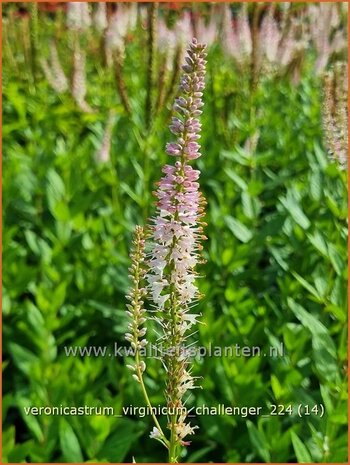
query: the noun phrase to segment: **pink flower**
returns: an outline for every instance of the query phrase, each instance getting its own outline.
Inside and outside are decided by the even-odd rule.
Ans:
[[[162,170],[164,175],[159,182],[155,195],[157,199],[157,214],[153,221],[152,243],[148,261],[149,271],[146,276],[149,293],[158,313],[155,319],[161,326],[163,333],[163,342],[174,352],[171,357],[164,358],[163,363],[166,369],[168,378],[167,389],[167,401],[169,408],[174,405],[181,406],[182,399],[188,390],[194,388],[194,380],[188,371],[189,359],[184,353],[186,334],[197,321],[198,314],[190,313],[192,305],[200,296],[195,282],[197,275],[195,268],[200,259],[203,226],[201,220],[204,210],[205,201],[199,190],[198,180],[200,172],[192,168],[189,163],[201,156],[199,142],[201,125],[198,119],[203,105],[201,92],[204,88],[205,60],[204,46],[199,44],[194,38],[187,51],[186,61],[182,68],[183,74],[180,83],[180,92],[174,103],[173,109],[177,116],[173,116],[169,129],[176,136],[176,140],[166,144],[166,153],[177,158],[175,165],[165,165]],[[179,417],[178,422],[171,426],[172,434],[176,436],[179,444],[183,444],[183,437],[193,433],[194,428],[185,423],[185,417]]]

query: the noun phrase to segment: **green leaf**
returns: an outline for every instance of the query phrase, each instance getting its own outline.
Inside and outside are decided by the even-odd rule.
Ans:
[[[60,445],[63,457],[66,462],[71,463],[79,463],[83,462],[83,457],[78,439],[72,427],[65,418],[60,418],[59,429],[59,435]]]
[[[10,342],[9,345],[10,352],[15,364],[21,371],[27,375],[30,375],[33,370],[35,365],[39,363],[39,358],[29,350],[14,342]]]
[[[303,229],[305,230],[309,228],[311,224],[308,218],[307,218],[299,204],[297,203],[296,199],[290,195],[285,198],[280,198],[280,203],[284,206],[286,210],[297,224]]]
[[[37,242],[37,238],[36,234],[32,231],[28,230],[25,230],[24,233],[27,243],[31,251],[36,255],[40,255],[40,249]]]
[[[252,446],[259,456],[266,462],[270,462],[271,458],[270,457],[269,446],[267,441],[263,434],[260,432],[252,422],[248,420],[247,425],[248,432]]]
[[[66,296],[66,291],[67,283],[63,280],[57,287],[52,294],[51,303],[51,308],[55,311],[59,309],[63,304]]]
[[[27,415],[25,409],[31,408],[32,402],[28,399],[21,396],[16,397],[16,402],[20,410],[21,415],[23,420],[36,439],[41,443],[44,441],[44,436],[38,417],[30,413]]]
[[[328,255],[328,249],[327,244],[324,238],[321,233],[321,232],[316,230],[313,234],[308,234],[307,236],[309,239],[311,243],[323,256],[327,257]]]
[[[345,262],[336,248],[333,244],[329,244],[328,247],[329,257],[332,264],[337,274],[340,276],[342,275],[345,270],[346,272],[347,266],[346,268]]]
[[[302,277],[297,273],[296,272],[292,272],[292,274],[302,286],[312,294],[317,300],[322,302],[323,301],[322,297],[314,287],[310,284]]]
[[[53,169],[52,168],[48,171],[47,176],[47,189],[48,197],[53,200],[55,201],[59,201],[60,200],[64,197],[65,193],[65,186],[62,179],[58,173]]]
[[[253,233],[243,224],[238,220],[232,217],[226,215],[225,220],[225,221],[227,225],[236,238],[245,243],[249,242],[252,238],[253,237]]]
[[[198,463],[202,458],[206,458],[207,454],[212,451],[215,447],[215,446],[213,443],[212,445],[205,447],[201,448],[201,449],[194,452],[190,455],[186,461],[188,462],[186,463]]]
[[[292,431],[291,433],[291,437],[293,446],[298,463],[312,463],[313,461],[309,452],[305,445],[302,442],[296,434]]]
[[[52,252],[49,246],[41,237],[37,236],[34,232],[30,230],[26,230],[24,233],[27,243],[30,249],[35,255],[39,257],[46,262],[50,262]]]
[[[225,172],[228,177],[237,184],[238,187],[243,191],[247,190],[248,186],[245,180],[236,173],[233,169],[229,168],[225,168]]]
[[[288,271],[289,267],[289,262],[283,259],[281,251],[277,248],[272,246],[268,246],[268,248],[272,255],[276,261],[284,271]]]
[[[248,192],[243,192],[242,195],[242,203],[243,211],[247,218],[252,219],[256,218],[258,215],[260,211],[260,206],[259,201],[256,197],[252,197]]]
[[[2,453],[3,455],[2,459],[3,463],[8,463],[8,456],[13,449],[15,444],[15,428],[13,425],[3,431],[3,435],[2,439],[3,447]]]
[[[116,428],[112,434],[107,439],[96,456],[101,460],[107,460],[110,462],[123,462],[130,449],[133,442],[144,431],[140,429],[140,425],[130,420],[125,419],[121,419],[118,423]]]
[[[339,379],[339,374],[337,362],[336,347],[327,329],[315,316],[308,312],[291,298],[287,298],[288,304],[295,315],[310,332],[312,336],[313,358],[317,369],[322,376],[334,380]]]
[[[50,206],[50,210],[53,216],[59,221],[68,221],[70,218],[70,214],[68,206],[64,200],[60,200]]]
[[[314,200],[319,201],[322,197],[322,178],[321,173],[319,169],[315,170],[315,171],[311,172],[309,183],[310,187],[310,193]]]
[[[31,456],[32,450],[34,447],[34,440],[30,440],[19,444],[17,443],[14,447],[9,454],[9,463],[26,463],[28,460],[28,456]]]
[[[277,400],[278,400],[283,396],[284,390],[281,385],[278,379],[275,375],[271,375],[271,387],[274,395]]]

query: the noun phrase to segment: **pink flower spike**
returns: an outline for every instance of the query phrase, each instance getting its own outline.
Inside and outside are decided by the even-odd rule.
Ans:
[[[160,340],[172,354],[161,359],[167,375],[166,395],[168,407],[175,404],[180,408],[184,405],[183,398],[189,390],[195,388],[195,380],[191,375],[189,355],[185,351],[188,334],[198,322],[199,314],[193,314],[191,310],[193,305],[200,297],[196,282],[197,275],[196,268],[197,264],[203,261],[201,257],[204,224],[202,220],[204,213],[205,200],[199,190],[200,171],[192,168],[189,162],[201,156],[201,146],[196,142],[200,137],[201,125],[198,118],[203,107],[202,92],[205,86],[204,78],[205,72],[205,47],[194,38],[187,51],[178,93],[172,110],[180,116],[173,116],[169,128],[176,138],[175,142],[166,143],[166,153],[177,158],[174,165],[165,165],[162,170],[163,176],[158,185],[155,195],[157,199],[157,208],[152,228],[150,249],[148,255],[148,272],[146,276],[148,293],[156,312],[156,320],[160,326]],[[192,427],[186,420],[187,414],[179,414],[169,427],[179,446],[190,444],[183,440],[186,436],[193,434],[196,427]],[[153,431],[151,436],[157,438],[157,431]]]

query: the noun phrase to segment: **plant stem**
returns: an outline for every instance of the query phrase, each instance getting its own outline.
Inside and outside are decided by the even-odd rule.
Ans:
[[[177,460],[177,455],[176,451],[177,447],[175,435],[173,433],[173,429],[171,432],[170,446],[169,449],[169,457],[168,462],[171,463],[178,463]]]
[[[131,118],[132,112],[125,81],[123,77],[123,58],[122,54],[120,50],[116,50],[114,55],[115,61],[115,76],[117,87],[121,101],[123,107],[127,115]]]
[[[155,42],[156,28],[156,24],[158,8],[158,3],[153,3],[149,6],[148,15],[148,52],[147,75],[147,92],[145,106],[145,111],[146,129],[149,131],[151,125],[152,111],[152,107],[153,103],[152,98],[153,91],[154,69]]]
[[[136,372],[140,381],[141,388],[142,392],[143,395],[147,405],[149,408],[154,422],[162,437],[162,439],[166,446],[169,448],[169,442],[166,438],[158,421],[154,413],[153,412],[152,405],[147,392],[143,379],[143,375],[139,367],[140,363],[140,354],[138,349],[135,356],[135,357],[137,368]]]

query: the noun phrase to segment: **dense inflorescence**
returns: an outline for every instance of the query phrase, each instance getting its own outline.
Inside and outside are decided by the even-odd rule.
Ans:
[[[143,299],[147,291],[147,297],[153,307],[153,318],[160,328],[160,336],[158,342],[160,357],[166,373],[166,395],[168,426],[171,438],[167,440],[156,418],[150,437],[160,441],[169,449],[169,459],[172,463],[177,461],[180,446],[190,444],[184,440],[186,436],[193,434],[195,429],[187,420],[187,411],[184,407],[186,393],[195,387],[195,378],[191,375],[190,359],[186,344],[191,329],[198,321],[200,314],[192,313],[192,308],[200,296],[196,283],[197,276],[196,265],[203,261],[201,254],[204,224],[202,220],[204,213],[205,200],[199,189],[200,171],[193,168],[191,162],[201,156],[199,143],[201,127],[199,117],[202,112],[206,58],[205,46],[193,39],[187,51],[178,93],[173,106],[174,115],[169,127],[176,139],[166,145],[166,152],[177,159],[174,164],[166,164],[162,170],[164,174],[160,181],[156,193],[156,214],[150,227],[148,252],[146,256],[147,274],[141,276],[141,264],[144,260],[143,248],[145,239],[141,237],[141,229],[137,226],[132,257],[131,277],[133,285],[128,297],[131,302],[128,307],[128,314],[131,319],[126,337],[138,352],[145,344],[144,338],[141,342],[137,339],[145,334],[145,328],[140,329],[139,325],[145,322]],[[137,352],[134,365],[128,366],[135,372],[133,377],[141,383],[147,405],[149,401],[141,375],[146,367]],[[147,284],[146,289],[142,287],[139,280],[144,277]]]
[[[144,304],[144,298],[146,294],[146,290],[142,285],[145,273],[144,265],[145,255],[145,230],[140,226],[136,226],[135,231],[132,250],[130,255],[131,259],[131,265],[129,269],[129,277],[132,283],[131,288],[127,296],[129,302],[127,305],[127,314],[130,320],[128,327],[128,331],[125,335],[125,339],[130,343],[136,354],[136,364],[127,366],[134,372],[133,377],[139,382],[142,374],[146,367],[144,361],[139,361],[138,352],[147,345],[147,341],[145,337],[147,329],[143,324],[146,322]]]
[[[347,95],[347,80],[348,68],[346,63],[337,63],[331,71],[327,72],[324,76],[324,92],[323,115],[323,123],[326,145],[332,159],[336,160],[342,168],[346,169],[348,164],[348,118]]]
[[[167,374],[166,394],[169,411],[173,409],[181,409],[186,392],[195,387],[194,379],[190,373],[189,360],[186,354],[185,342],[190,329],[197,321],[199,315],[191,312],[192,305],[200,296],[195,282],[197,275],[195,268],[201,257],[201,240],[204,239],[202,219],[205,201],[199,190],[198,180],[200,172],[192,168],[190,162],[201,156],[199,142],[201,126],[198,118],[201,113],[205,71],[205,47],[193,39],[186,56],[180,86],[180,90],[173,107],[174,113],[170,128],[176,139],[166,145],[166,152],[177,159],[174,165],[165,165],[163,169],[164,176],[159,183],[155,195],[157,199],[157,214],[154,220],[151,251],[148,263],[149,269],[147,276],[149,293],[157,311],[156,319],[162,330],[161,342],[164,354],[163,361]],[[169,426],[176,444],[184,444],[184,437],[193,433],[194,428],[186,423],[186,414],[169,416]]]

